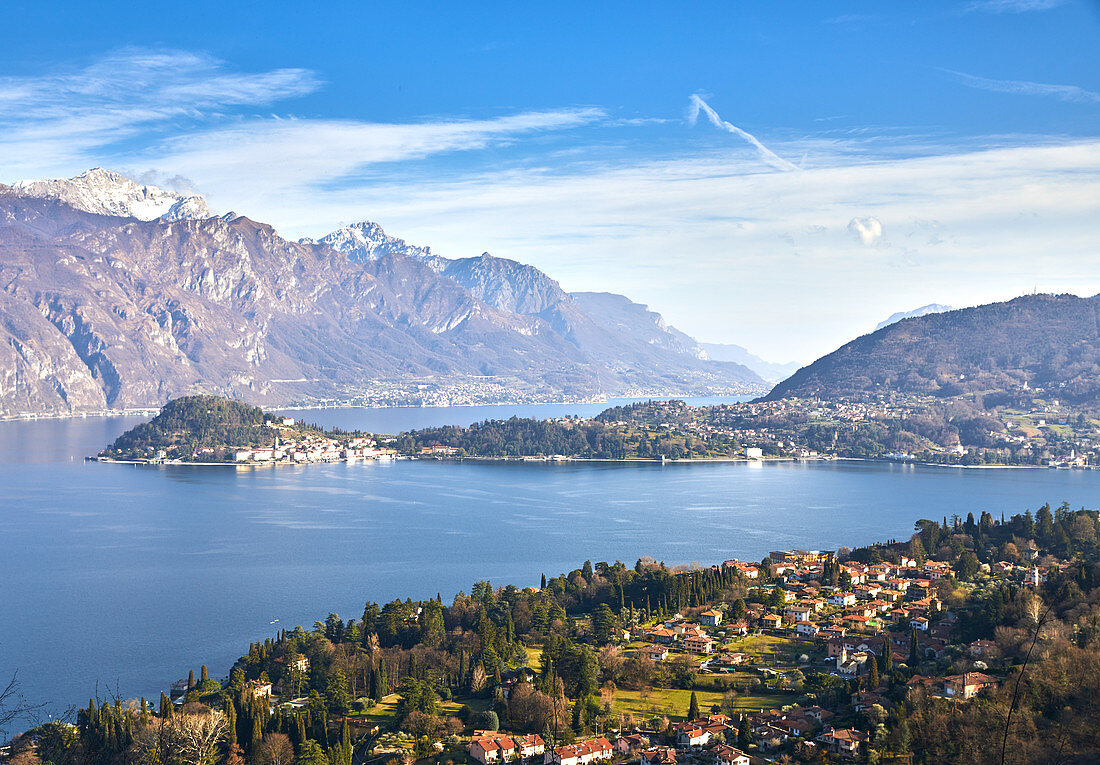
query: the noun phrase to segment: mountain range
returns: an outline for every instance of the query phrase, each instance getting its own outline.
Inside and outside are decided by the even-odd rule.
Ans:
[[[905,319],[858,338],[800,370],[774,388],[766,398],[770,400],[790,397],[836,399],[894,392],[946,396],[981,393],[986,403],[1014,392],[1030,397],[1038,389],[1064,402],[1094,406],[1100,403],[1100,295],[1085,299],[1071,294],[1056,295],[1036,294],[1002,302]]]
[[[203,197],[144,185],[107,170],[94,169],[73,178],[0,185],[0,415],[51,414],[158,406],[171,397],[191,393],[216,393],[266,405],[375,400],[382,390],[391,402],[415,403],[424,391],[447,391],[451,401],[535,400],[626,395],[681,395],[763,391],[763,379],[741,363],[711,360],[695,340],[667,325],[660,315],[618,294],[565,292],[555,280],[531,266],[487,254],[452,260],[387,235],[378,225],[366,222],[347,226],[317,240],[287,241],[270,225],[232,214],[213,216]]]
[[[767,381],[774,384],[786,378],[795,372],[800,366],[797,362],[777,363],[767,361],[749,351],[744,347],[734,344],[700,343],[701,347],[710,359],[718,361],[727,361],[741,364],[751,369]]]

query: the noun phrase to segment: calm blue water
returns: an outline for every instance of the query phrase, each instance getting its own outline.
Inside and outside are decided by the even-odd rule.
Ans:
[[[915,519],[987,510],[998,516],[1064,500],[1093,508],[1100,493],[1100,471],[935,469],[870,463],[622,465],[464,464],[407,461],[388,464],[344,464],[246,470],[222,467],[150,468],[80,462],[139,419],[118,418],[0,424],[0,562],[0,678],[18,668],[28,698],[82,704],[97,690],[152,697],[205,661],[217,677],[255,640],[336,611],[346,618],[360,615],[364,601],[442,595],[446,599],[480,579],[527,585],[590,560],[633,562],[644,554],[672,563],[711,563],[735,556],[758,560],[771,549],[796,546],[830,548],[910,535]],[[298,414],[312,421],[392,431],[424,423],[425,410],[325,410]],[[436,424],[508,415],[519,408],[437,410]],[[589,410],[563,406],[542,415]]]

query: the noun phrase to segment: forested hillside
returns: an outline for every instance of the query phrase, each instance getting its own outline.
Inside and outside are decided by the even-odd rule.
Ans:
[[[1068,295],[1031,295],[1004,302],[907,319],[861,337],[805,367],[774,388],[764,400],[800,397],[834,399],[890,392],[945,396],[975,393],[992,394],[997,401],[1013,391],[1043,389],[1070,403],[1100,405],[1100,332],[1098,328],[1100,297],[1084,298]]]
[[[111,455],[120,456],[145,452],[148,448],[161,449],[180,447],[190,452],[206,447],[217,449],[228,446],[260,447],[269,446],[274,442],[276,431],[265,424],[267,418],[262,410],[241,402],[214,396],[189,396],[169,401],[150,422],[141,424],[121,435],[107,450]]]

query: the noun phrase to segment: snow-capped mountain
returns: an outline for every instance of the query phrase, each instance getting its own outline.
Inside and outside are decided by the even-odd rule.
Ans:
[[[19,181],[12,185],[23,196],[60,201],[78,210],[96,214],[134,218],[145,221],[156,220],[172,221],[185,220],[199,220],[213,217],[204,197],[194,194],[183,194],[149,185],[140,184],[112,171],[101,168],[94,168],[71,178]]]
[[[187,213],[186,199],[103,171],[91,171],[73,179],[0,186],[0,415],[89,411],[158,405],[168,398],[197,391],[224,393],[256,403],[308,402],[429,381],[482,393],[492,384],[530,396],[704,395],[711,391],[758,391],[764,382],[746,367],[705,360],[694,340],[670,328],[658,314],[621,296],[564,292],[556,281],[532,266],[488,255],[450,260],[390,236],[369,222],[345,228],[319,241],[287,242],[271,226],[231,213],[175,222]]]
[[[408,244],[405,240],[388,235],[379,224],[369,221],[361,221],[337,229],[318,240],[307,238],[299,240],[302,244],[323,244],[348,256],[349,260],[361,263],[377,260],[385,255],[396,254],[420,260],[437,271],[442,270],[446,260],[432,254],[430,247],[422,247]]]

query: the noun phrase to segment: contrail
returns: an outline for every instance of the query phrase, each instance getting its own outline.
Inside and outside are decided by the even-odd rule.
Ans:
[[[755,136],[724,120],[697,94],[690,96],[693,109],[689,115],[689,120],[694,124],[701,109],[705,113],[710,121],[714,126],[736,135],[748,142],[756,148],[762,160],[775,168],[786,171],[797,170],[797,166],[777,155],[761,143]]]

